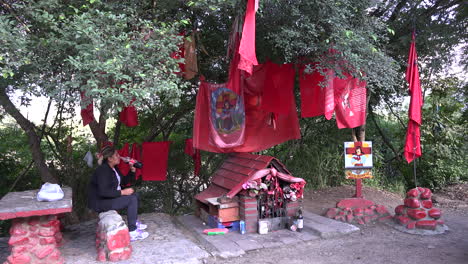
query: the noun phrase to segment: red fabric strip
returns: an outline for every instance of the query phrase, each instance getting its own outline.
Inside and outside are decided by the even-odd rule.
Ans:
[[[280,65],[268,61],[265,66],[267,71],[262,94],[261,109],[265,111],[287,116],[290,112],[291,107],[295,100],[293,92],[295,76],[295,71],[292,64],[284,64]]]
[[[84,108],[82,108],[80,113],[83,121],[83,126],[85,126],[94,121],[93,106],[93,102],[91,99],[91,102]],[[84,92],[80,92],[81,101],[84,102],[88,101],[89,99],[85,94]]]
[[[142,177],[143,181],[163,181],[167,179],[167,164],[169,152],[169,147],[172,141],[164,141],[162,142],[145,142],[142,144],[143,154],[143,160]]]
[[[258,3],[254,0],[248,0],[247,5],[243,28],[242,36],[239,49],[240,59],[239,63],[238,68],[247,72],[249,75],[252,74],[253,66],[258,64],[256,56],[256,52],[255,41],[256,34],[255,30],[256,24],[255,17],[256,9],[256,5],[258,8]]]

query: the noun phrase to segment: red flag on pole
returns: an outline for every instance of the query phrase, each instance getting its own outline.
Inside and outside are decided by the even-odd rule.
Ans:
[[[410,100],[409,115],[409,119],[404,152],[404,155],[408,163],[412,161],[416,158],[421,156],[422,154],[420,143],[420,125],[422,124],[421,111],[422,105],[423,105],[421,88],[419,76],[419,72],[417,62],[417,55],[415,43],[415,33],[413,32],[412,36],[412,40],[410,48],[408,61],[408,65],[406,73],[406,79],[409,84]]]

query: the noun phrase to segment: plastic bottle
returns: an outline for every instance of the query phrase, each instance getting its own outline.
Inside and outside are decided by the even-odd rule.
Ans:
[[[300,232],[302,231],[303,227],[303,219],[302,210],[300,209],[298,210],[297,223],[297,231]]]
[[[246,232],[245,222],[244,220],[240,220],[239,225],[240,232],[241,234],[245,234]]]
[[[140,162],[136,160],[129,157],[120,157],[122,161],[124,161],[126,163],[132,164],[135,168],[140,169],[143,167],[143,164]]]

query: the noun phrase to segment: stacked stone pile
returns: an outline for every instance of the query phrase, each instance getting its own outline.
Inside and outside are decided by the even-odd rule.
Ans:
[[[11,236],[8,243],[12,247],[11,254],[3,264],[24,264],[28,263],[35,264],[61,264],[65,262],[58,248],[56,248],[62,244],[62,234],[60,231],[60,221],[58,220],[56,215],[50,215],[46,216],[37,216],[20,218],[14,219],[10,231]]]
[[[129,259],[132,252],[132,248],[130,244],[130,238],[128,228],[120,215],[115,210],[111,210],[99,214],[99,221],[97,229],[96,237],[97,259],[99,261],[117,261]]]
[[[363,225],[376,220],[383,221],[392,218],[386,207],[382,205],[377,205],[373,202],[369,200],[358,198],[348,198],[350,199],[345,199],[338,202],[336,208],[331,208],[326,212],[326,217],[336,220],[351,223],[355,223]]]
[[[413,229],[417,228],[420,229],[435,230],[437,227],[437,225],[442,225],[445,223],[443,221],[438,219],[441,217],[441,211],[433,206],[431,198],[432,194],[431,190],[427,188],[417,187],[407,192],[406,197],[403,205],[400,205],[395,208],[395,221],[401,225],[405,226],[409,229]]]

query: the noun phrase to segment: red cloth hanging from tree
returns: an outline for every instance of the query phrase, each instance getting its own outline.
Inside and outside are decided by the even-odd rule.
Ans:
[[[255,27],[256,27],[255,15],[258,8],[258,0],[248,0],[246,10],[243,27],[242,36],[240,43],[239,49],[240,59],[238,66],[239,69],[243,70],[249,74],[252,74],[253,66],[258,64],[256,56],[256,50],[255,43],[256,31]]]
[[[81,91],[80,93],[81,101],[82,103],[86,103],[89,99],[90,101],[84,108],[82,107],[80,112],[83,122],[83,126],[85,126],[94,121],[93,107],[93,103],[92,99],[88,98],[85,94],[85,92]]]
[[[419,76],[419,72],[417,62],[417,55],[415,43],[415,34],[413,31],[408,60],[408,65],[406,73],[406,79],[409,84],[409,91],[411,98],[410,100],[409,113],[408,129],[407,129],[404,152],[404,155],[408,163],[421,156],[422,154],[420,142],[420,126],[422,123],[421,109],[423,105],[422,94]]]
[[[335,109],[335,114],[337,125],[339,129],[346,128],[354,128],[365,124],[366,120],[366,82],[353,77],[345,73],[346,79],[341,79],[335,76],[334,83]]]
[[[221,153],[238,152],[254,152],[264,150],[288,140],[300,138],[299,123],[296,110],[296,106],[294,101],[287,103],[290,107],[287,115],[279,115],[275,121],[275,125],[271,123],[272,113],[261,109],[261,97],[266,77],[265,65],[259,65],[254,67],[252,75],[241,82],[244,91],[245,113],[245,139],[243,144],[239,146],[230,148],[221,148],[209,143],[210,124],[209,117],[209,88],[201,82],[197,96],[193,134],[194,146],[199,149],[208,151]]]
[[[277,64],[270,62],[266,62],[264,67],[266,68],[266,77],[264,81],[261,99],[261,109],[267,112],[284,115],[289,115],[291,107],[295,100],[293,88],[294,90],[295,71],[292,64]]]
[[[201,167],[201,159],[200,150],[194,148],[193,143],[193,139],[191,138],[185,140],[185,145],[184,152],[188,155],[192,157],[194,162],[194,175],[199,175],[199,174]]]
[[[163,181],[167,179],[167,164],[169,152],[169,147],[172,141],[164,141],[162,142],[144,142],[142,145],[143,158],[142,162],[143,164],[142,173],[142,177],[143,181]]]
[[[139,122],[138,121],[138,114],[136,108],[132,105],[135,100],[133,99],[128,106],[124,107],[120,113],[119,116],[119,120],[124,124],[129,127],[133,127],[138,126]]]

